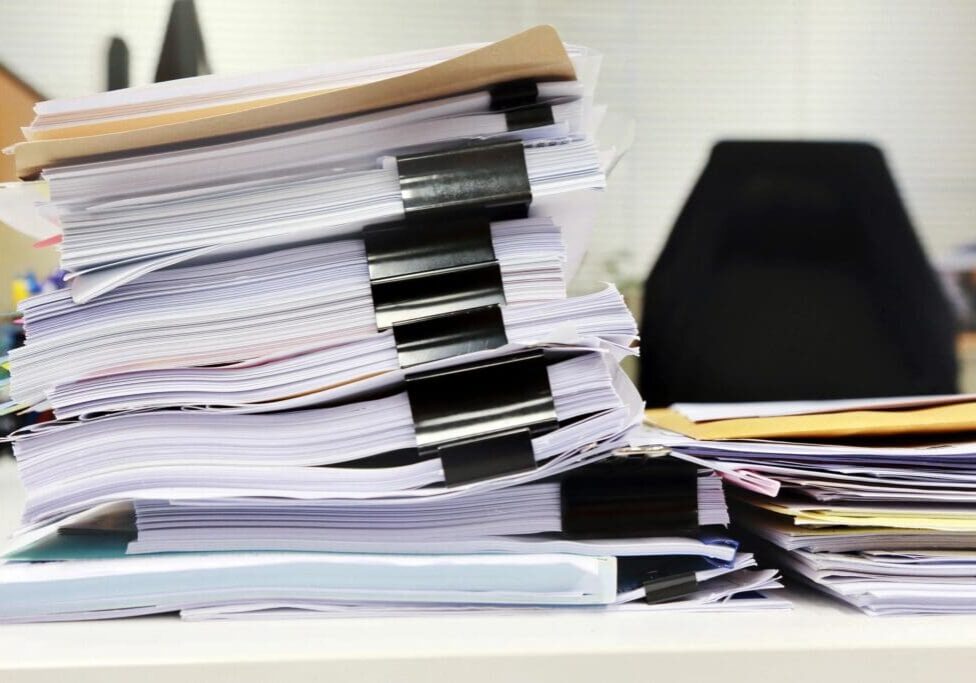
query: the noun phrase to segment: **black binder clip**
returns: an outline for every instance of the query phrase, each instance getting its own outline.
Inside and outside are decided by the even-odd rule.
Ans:
[[[480,212],[492,219],[504,219],[526,217],[532,197],[523,144],[519,140],[482,144],[466,145],[449,149],[398,156],[397,161],[401,195],[407,220],[412,221],[434,215],[454,215]]]
[[[402,368],[461,354],[499,347],[507,343],[500,307],[506,303],[501,271],[494,252],[490,219],[526,215],[531,193],[522,144],[518,141],[466,146],[398,157],[398,166],[406,219],[399,222],[368,226],[363,232],[378,330],[393,328]]]
[[[514,131],[545,126],[554,125],[555,121],[553,114],[552,109],[549,105],[535,105],[535,106],[505,111],[507,131]]]
[[[544,354],[541,350],[535,349],[485,361],[407,375],[406,386],[415,426],[419,455],[424,458],[436,457],[441,460],[447,486],[453,486],[534,469],[536,465],[531,439],[558,427]]]
[[[537,82],[531,79],[517,79],[496,84],[489,89],[490,101],[490,111],[502,111],[537,104],[539,93]]]
[[[508,340],[500,307],[495,304],[401,323],[394,324],[393,329],[400,367],[405,369],[420,364],[484,350],[498,348],[507,344]]]
[[[615,457],[579,469],[564,478],[561,485],[562,530],[567,536],[578,538],[626,538],[692,534],[698,531],[697,466],[670,458]]]
[[[508,342],[500,307],[505,301],[501,270],[495,258],[490,223],[484,215],[470,214],[457,217],[382,224],[365,227],[363,234],[378,330],[393,327],[401,368],[407,368],[422,363],[502,346]]]
[[[645,601],[649,604],[660,604],[679,600],[688,597],[698,590],[698,581],[694,572],[684,572],[686,573],[673,574],[662,576],[650,576],[644,580],[643,585],[645,596]]]
[[[490,111],[504,112],[506,118],[507,130],[512,131],[555,124],[551,105],[538,103],[539,92],[537,82],[527,79],[522,79],[498,84],[489,89],[491,100]]]
[[[378,329],[386,329],[399,323],[505,302],[501,271],[495,256],[489,220],[483,215],[473,214],[459,217],[421,220],[410,223],[400,222],[366,226],[363,234]]]

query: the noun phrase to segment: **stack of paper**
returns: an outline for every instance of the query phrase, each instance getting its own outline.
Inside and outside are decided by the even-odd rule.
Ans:
[[[563,46],[553,30],[542,26],[491,46],[404,55],[248,78],[209,78],[44,104],[15,154],[25,178],[39,172],[50,198],[37,203],[35,225],[57,225],[46,241],[59,246],[71,289],[30,298],[21,307],[27,344],[11,353],[11,411],[53,408],[58,420],[15,433],[13,443],[27,497],[23,526],[0,568],[0,619],[13,621],[100,618],[182,610],[190,619],[303,614],[353,615],[539,606],[715,610],[782,607],[762,591],[779,586],[774,572],[763,571],[723,533],[729,519],[721,480],[709,470],[675,460],[627,456],[628,435],[640,421],[642,401],[617,363],[636,349],[636,324],[615,288],[567,299],[566,284],[581,260],[605,178],[592,134],[600,112],[592,103],[595,54]]]
[[[398,363],[396,340],[390,330],[286,352],[274,353],[239,362],[219,365],[192,366],[182,359],[167,367],[117,372],[58,382],[46,393],[57,417],[73,417],[103,412],[187,405],[201,405],[228,412],[264,412],[290,407],[328,404],[370,394],[402,383],[406,374]],[[627,346],[635,333],[633,319],[617,290],[611,287],[594,294],[536,304],[504,307],[501,311],[510,351],[540,342],[565,351],[603,347],[619,354],[629,353]],[[561,340],[591,340],[566,342]]]
[[[633,437],[635,443],[665,447],[689,462],[713,468],[738,488],[732,515],[737,525],[765,542],[778,564],[802,579],[872,614],[976,612],[976,445],[970,434],[976,427],[976,402],[971,394],[863,400],[753,404],[676,405],[667,410],[647,411],[651,425]]]
[[[755,559],[718,531],[729,521],[720,479],[708,469],[614,457],[603,469],[650,469],[660,474],[629,513],[654,517],[657,525],[652,536],[591,537],[585,528],[601,510],[582,508],[574,497],[590,477],[608,474],[586,468],[538,483],[468,492],[456,491],[424,499],[393,497],[365,500],[312,496],[306,499],[255,497],[188,499],[141,499],[99,505],[23,535],[7,553],[10,571],[0,583],[4,620],[103,618],[179,610],[189,619],[313,614],[334,616],[399,615],[479,609],[511,610],[543,605],[575,608],[730,611],[782,608],[787,604],[762,592],[779,586],[775,571],[755,569]],[[683,494],[666,485],[692,472],[697,519],[682,528],[676,516],[691,511]],[[25,561],[45,570],[30,573],[20,569]],[[126,591],[120,592],[112,580],[126,576]],[[686,536],[667,535],[668,529],[694,532]]]
[[[157,271],[121,287],[82,307],[75,304],[68,289],[30,298],[21,305],[28,345],[10,352],[13,402],[30,407],[42,403],[49,387],[88,376],[100,376],[125,370],[221,364],[375,334],[378,328],[363,240],[344,240],[273,251],[256,256]],[[492,225],[493,247],[498,260],[504,299],[517,312],[517,305],[552,301],[551,319],[574,304],[565,300],[563,248],[558,228],[547,219],[528,219]],[[619,315],[622,304],[605,298],[598,314]],[[633,328],[624,328],[624,335],[633,336]]]
[[[205,410],[130,412],[97,419],[46,424],[33,431],[23,431],[15,443],[20,475],[27,492],[25,521],[34,522],[111,499],[166,495],[174,488],[180,497],[198,496],[197,490],[213,495],[357,496],[368,497],[444,483],[444,470],[436,459],[388,458],[388,468],[360,461],[398,451],[414,451],[420,446],[409,394],[402,390],[390,396],[329,407],[255,415],[229,415]],[[580,464],[590,455],[573,453],[582,445],[620,442],[620,434],[628,430],[632,411],[619,396],[601,353],[590,353],[546,367],[557,420],[563,426],[531,440],[538,467],[526,476],[536,477],[567,463]]]

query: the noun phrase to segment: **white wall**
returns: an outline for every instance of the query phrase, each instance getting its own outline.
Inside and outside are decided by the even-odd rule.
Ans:
[[[600,95],[616,110],[632,116],[639,126],[637,143],[612,180],[601,228],[604,238],[595,241],[586,277],[600,277],[612,259],[625,276],[639,277],[649,266],[714,141],[726,137],[802,137],[867,138],[883,145],[924,240],[933,258],[961,240],[976,240],[976,2],[964,0],[915,1],[768,0],[704,1],[548,0],[343,0],[196,0],[212,66],[220,72],[239,72],[342,57],[498,38],[537,23],[554,23],[568,41],[585,43],[606,53]],[[109,35],[122,35],[130,46],[133,84],[151,80],[168,10],[169,0],[0,0],[0,59],[51,97],[82,94],[103,88],[104,55]]]

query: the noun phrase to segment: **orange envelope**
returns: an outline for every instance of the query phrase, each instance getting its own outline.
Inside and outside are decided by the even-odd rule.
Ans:
[[[899,436],[976,431],[976,401],[909,410],[863,410],[803,415],[730,419],[695,423],[670,408],[646,410],[645,419],[654,425],[701,440],[824,438]]]
[[[18,176],[23,179],[34,177],[45,168],[107,154],[299,124],[425,101],[484,89],[498,83],[521,79],[547,81],[576,79],[574,68],[555,29],[550,26],[538,26],[493,44],[417,71],[361,85],[312,93],[205,108],[184,112],[129,119],[67,129],[73,137],[34,140],[18,143],[14,148]]]

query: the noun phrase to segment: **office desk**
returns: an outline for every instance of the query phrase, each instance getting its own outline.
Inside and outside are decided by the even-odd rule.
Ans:
[[[937,618],[870,618],[808,592],[793,592],[798,607],[792,612],[719,615],[557,614],[544,612],[513,616],[475,614],[432,618],[361,619],[319,619],[186,623],[169,616],[114,621],[0,626],[0,681],[4,683],[41,682],[49,683],[195,681],[247,683],[273,681],[451,681],[506,683],[513,681],[718,681],[855,682],[859,683],[967,679],[976,668],[976,616]],[[12,526],[21,500],[9,459],[0,463],[0,531]]]

